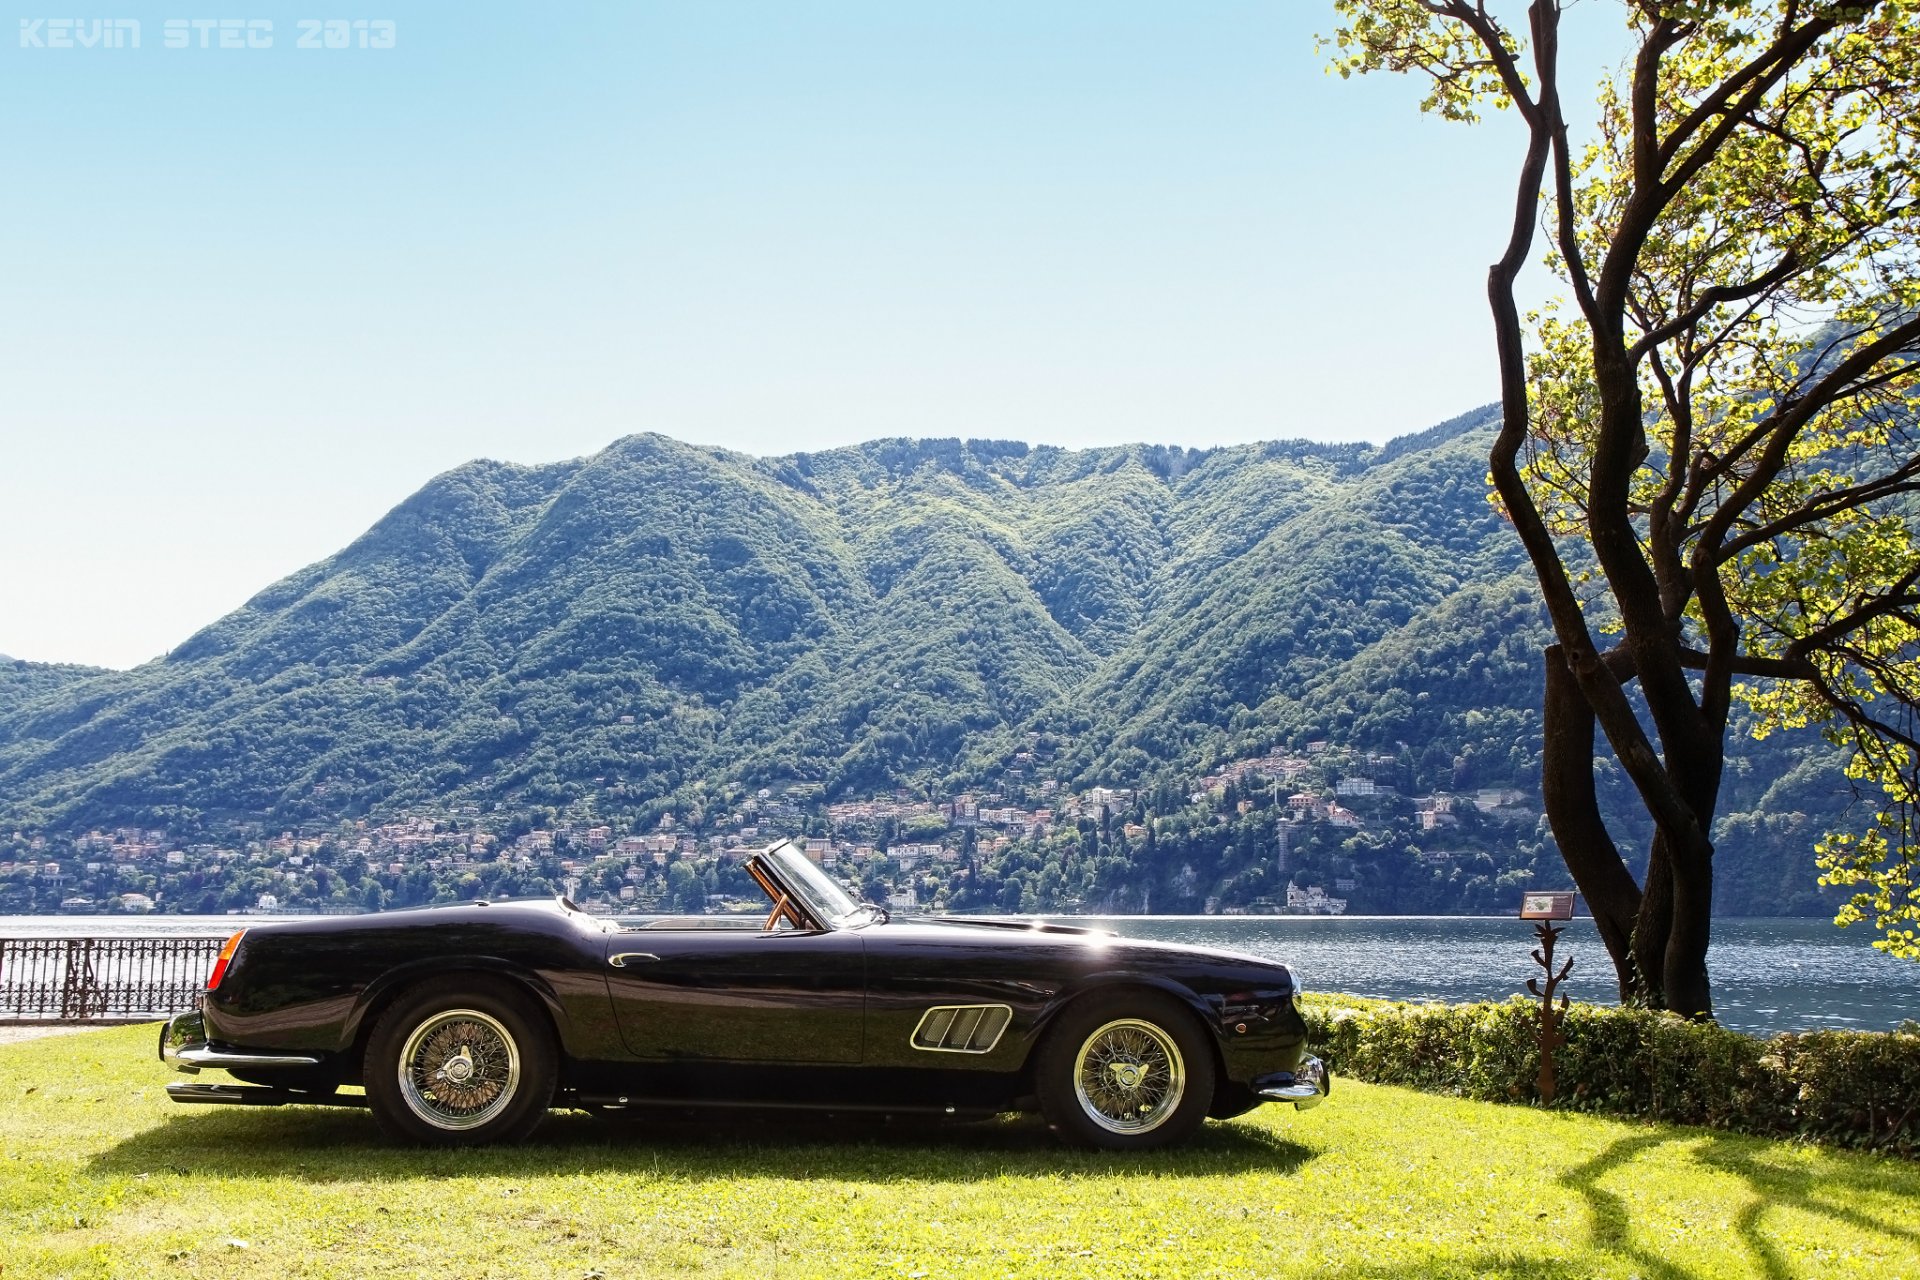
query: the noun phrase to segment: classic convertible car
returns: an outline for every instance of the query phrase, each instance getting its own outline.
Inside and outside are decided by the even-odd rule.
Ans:
[[[962,1116],[1035,1109],[1067,1140],[1112,1149],[1159,1147],[1191,1136],[1208,1117],[1229,1118],[1270,1099],[1311,1107],[1328,1093],[1328,1074],[1307,1049],[1293,971],[1249,956],[1125,940],[1106,932],[1018,920],[935,918],[891,920],[883,908],[857,902],[790,842],[754,854],[746,868],[771,902],[766,918],[710,915],[619,921],[590,915],[565,902],[487,902],[245,928],[224,944],[197,1008],[162,1025],[160,1057],[185,1073],[216,1067],[245,1084],[174,1083],[167,1092],[182,1103],[366,1105],[393,1139],[458,1145],[521,1139],[555,1106],[601,1112],[726,1106]]]

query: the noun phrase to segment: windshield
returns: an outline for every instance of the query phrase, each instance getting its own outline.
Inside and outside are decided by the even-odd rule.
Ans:
[[[793,890],[811,914],[831,927],[837,927],[861,909],[860,904],[795,846],[789,843],[777,847],[764,855],[777,869],[780,876]]]

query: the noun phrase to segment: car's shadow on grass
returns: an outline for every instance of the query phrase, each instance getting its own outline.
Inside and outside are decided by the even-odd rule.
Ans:
[[[94,1156],[89,1167],[97,1174],[132,1176],[147,1174],[290,1177],[312,1182],[631,1173],[696,1180],[778,1176],[873,1181],[967,1182],[1018,1174],[1227,1176],[1296,1171],[1318,1152],[1251,1125],[1211,1122],[1191,1141],[1173,1150],[1122,1154],[1071,1149],[1035,1119],[1010,1117],[975,1123],[891,1123],[787,1115],[724,1115],[696,1122],[652,1118],[608,1119],[558,1111],[523,1145],[453,1150],[392,1145],[384,1140],[367,1113],[355,1109],[237,1109],[178,1114]]]

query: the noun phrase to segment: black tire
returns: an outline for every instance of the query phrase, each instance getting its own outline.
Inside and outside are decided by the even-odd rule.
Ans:
[[[1095,993],[1078,1000],[1060,1015],[1038,1052],[1035,1081],[1043,1115],[1057,1134],[1074,1144],[1118,1151],[1146,1150],[1177,1144],[1190,1138],[1204,1122],[1214,1095],[1216,1071],[1213,1049],[1194,1013],[1168,995],[1138,989]]]
[[[401,1142],[447,1146],[466,1146],[520,1141],[543,1120],[555,1090],[558,1054],[546,1015],[524,992],[503,982],[465,977],[452,982],[423,984],[402,995],[378,1020],[368,1042],[364,1073],[365,1090],[376,1121],[387,1136]]]

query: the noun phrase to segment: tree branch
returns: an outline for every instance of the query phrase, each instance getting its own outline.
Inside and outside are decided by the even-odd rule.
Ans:
[[[1760,460],[1703,527],[1700,537],[1701,549],[1716,557],[1732,526],[1776,479],[1799,432],[1814,415],[1849,394],[1849,384],[1869,373],[1880,360],[1920,340],[1920,316],[1915,316],[1885,332],[1879,339],[1858,346],[1839,361],[1830,372],[1769,417],[1756,437],[1767,440]]]
[[[1657,155],[1662,175],[1688,140],[1710,119],[1744,114],[1743,108],[1728,109],[1728,103],[1737,95],[1750,104],[1762,96],[1748,93],[1755,79],[1765,75],[1771,66],[1775,77],[1808,49],[1813,41],[1800,45],[1791,57],[1786,57],[1788,41],[1797,34],[1792,28],[1793,12],[1790,8],[1781,33],[1770,46],[1732,74],[1703,99],[1669,134],[1659,146]],[[1815,19],[1826,24],[1812,36],[1814,41],[1834,25],[1831,20]],[[1862,15],[1878,5],[1879,0],[1867,0],[1861,5]],[[1712,153],[1708,143],[1704,143],[1693,154]]]
[[[1789,658],[1744,654],[1736,654],[1726,660],[1735,675],[1763,678],[1797,680],[1811,680],[1817,677],[1817,669],[1806,658]],[[1622,683],[1632,681],[1636,675],[1632,653],[1623,646],[1616,646],[1599,655],[1614,678]],[[1680,666],[1690,670],[1706,670],[1711,655],[1683,645],[1677,650]]]
[[[1657,127],[1657,58],[1649,64],[1643,55],[1634,75],[1636,146],[1634,187],[1622,210],[1595,292],[1605,325],[1596,327],[1596,337],[1621,338],[1616,315],[1648,234],[1672,200],[1718,152],[1728,136],[1801,57],[1838,24],[1834,19],[1818,17],[1795,29],[1789,25],[1764,52],[1718,85],[1662,143],[1654,144],[1642,138],[1641,131]],[[1681,145],[1716,114],[1721,118],[1670,174],[1666,173]],[[1863,0],[1863,11],[1877,6],[1880,0]]]
[[[1920,566],[1905,573],[1886,593],[1857,607],[1850,613],[1799,637],[1788,644],[1786,652],[1790,658],[1800,658],[1826,648],[1878,618],[1920,604],[1920,596],[1906,594],[1920,579]]]
[[[1841,511],[1857,509],[1879,498],[1920,491],[1920,457],[1914,457],[1893,472],[1867,484],[1823,493],[1794,511],[1740,535],[1724,543],[1715,558],[1715,564],[1725,564],[1744,551],[1827,518]]]
[[[1802,265],[1796,250],[1789,250],[1775,267],[1762,275],[1741,285],[1723,285],[1708,287],[1684,312],[1646,334],[1629,350],[1628,360],[1635,363],[1666,341],[1694,327],[1717,307],[1730,302],[1744,301],[1764,293],[1784,282],[1801,269]]]

